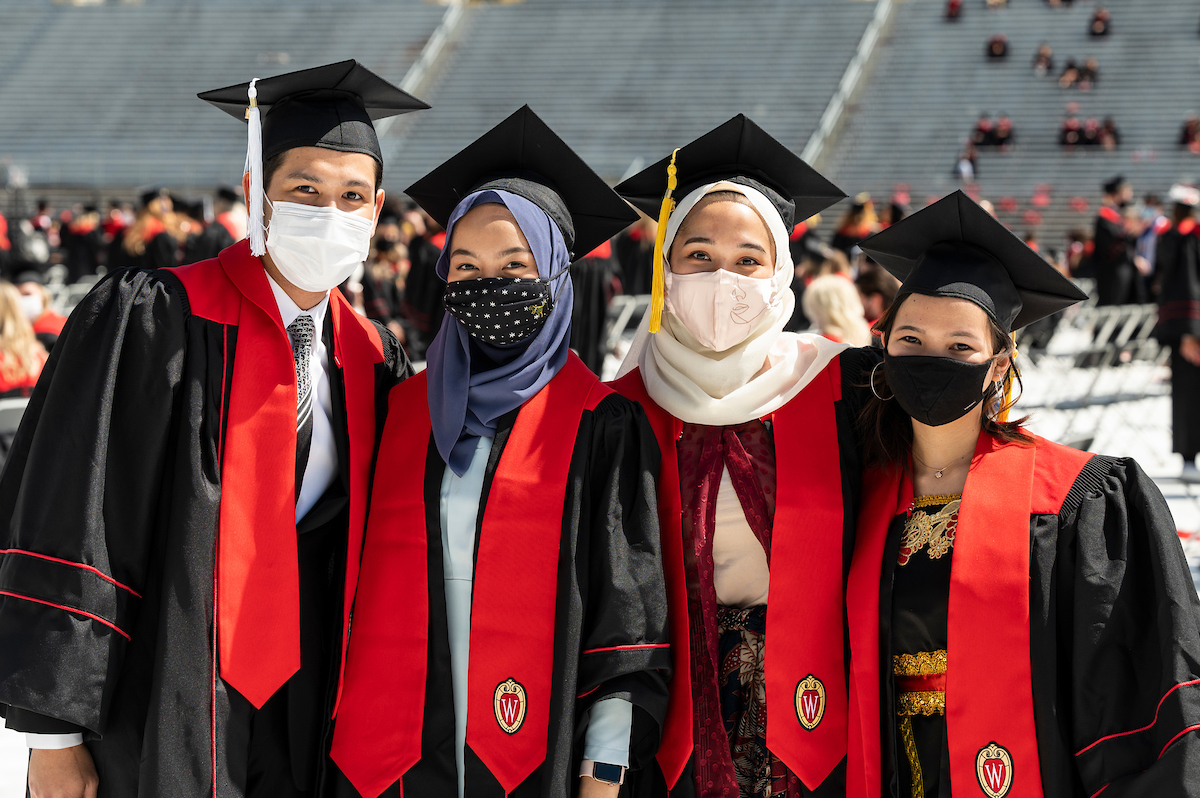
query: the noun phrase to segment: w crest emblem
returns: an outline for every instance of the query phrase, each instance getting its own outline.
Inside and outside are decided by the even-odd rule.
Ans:
[[[810,673],[806,678],[798,683],[795,695],[795,708],[798,719],[802,727],[807,731],[813,731],[822,720],[826,703],[826,693],[823,683]]]
[[[526,692],[522,685],[510,678],[497,686],[494,695],[494,708],[496,720],[503,731],[510,735],[515,734],[522,726],[525,718],[527,705]]]
[[[989,798],[1004,798],[1008,793],[1012,785],[1013,777],[1013,762],[1011,756],[1007,750],[992,741],[978,752],[976,760],[976,769],[978,781],[983,792]]]

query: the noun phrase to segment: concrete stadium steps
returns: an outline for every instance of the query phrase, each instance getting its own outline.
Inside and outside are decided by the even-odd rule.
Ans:
[[[824,163],[829,176],[850,195],[866,189],[885,201],[896,183],[910,184],[915,207],[924,206],[927,196],[941,196],[961,186],[953,173],[956,157],[981,113],[1008,112],[1017,127],[1017,146],[1009,153],[982,151],[977,169],[981,195],[994,201],[1007,195],[1019,201],[1018,210],[1000,216],[1017,230],[1040,229],[1043,245],[1059,247],[1068,229],[1091,225],[1102,181],[1119,172],[1132,180],[1139,194],[1149,191],[1163,192],[1178,179],[1200,179],[1200,158],[1177,149],[1176,140],[1186,111],[1200,106],[1197,90],[1200,10],[1194,0],[1157,0],[1152,4],[1125,0],[1098,3],[1078,1],[1070,8],[1051,9],[1043,2],[1014,0],[1009,8],[991,11],[969,2],[957,23],[943,20],[944,0],[906,0],[896,10],[890,31],[881,42],[866,85]],[[1065,152],[1057,144],[1058,131],[1068,102],[1078,101],[1080,119],[1115,117],[1122,134],[1121,148],[1110,154],[1097,147]],[[1059,89],[1056,76],[1069,57],[1081,62],[1092,55],[1099,60],[1100,79],[1091,92]],[[1033,229],[1023,218],[1038,183],[1052,186],[1052,205],[1041,209],[1043,224]],[[1092,39],[1086,32],[1093,9],[1102,4],[1113,13],[1112,32],[1107,39]],[[1043,40],[1054,48],[1055,75],[1038,78],[1031,69],[1032,57]],[[985,41],[995,32],[1008,35],[1009,57],[995,64],[984,58]],[[1076,195],[1089,200],[1089,210],[1080,214],[1067,204]]]
[[[406,186],[526,102],[603,176],[613,181],[622,177],[637,158],[649,163],[741,111],[797,151],[802,149],[837,85],[874,10],[874,3],[849,0],[738,0],[528,0],[520,4],[472,4],[425,97],[435,109],[397,124],[384,142],[390,170],[389,186]]]
[[[220,0],[216,2],[148,0],[146,5],[63,6],[42,2],[0,0],[0,160],[8,159],[25,170],[31,184],[86,184],[109,187],[162,183],[173,186],[208,186],[240,180],[245,149],[245,129],[194,96],[199,91],[354,57],[392,82],[400,82],[444,13],[444,7],[415,0],[338,3]]]

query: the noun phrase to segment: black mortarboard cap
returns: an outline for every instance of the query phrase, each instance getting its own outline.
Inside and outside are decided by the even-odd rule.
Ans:
[[[257,80],[257,105],[262,113],[262,157],[264,161],[289,149],[311,146],[345,152],[364,153],[382,163],[382,154],[372,121],[430,107],[426,104],[373,73],[353,59],[336,63]],[[198,94],[200,98],[238,119],[244,119],[249,105],[248,82]]]
[[[678,186],[673,195],[677,200],[701,185],[723,180],[754,187],[769,198],[779,211],[789,234],[798,220],[803,221],[846,197],[844,193],[746,116],[740,114],[679,149],[675,159]],[[669,156],[618,185],[615,190],[651,218],[657,219],[667,187],[667,170],[671,160]]]
[[[15,272],[12,282],[15,285],[20,285],[24,283],[35,283],[39,285],[45,285],[45,278],[41,272],[27,266]]]
[[[217,187],[216,198],[219,200],[233,203],[241,201],[241,196],[236,189],[228,185],[221,185]]]
[[[139,202],[141,207],[145,207],[154,200],[161,197],[169,197],[169,192],[164,187],[155,187],[141,190],[139,194]]]
[[[526,105],[521,108],[407,189],[406,193],[444,228],[461,199],[477,190],[489,189],[508,191],[535,203],[557,224],[570,251],[582,257],[638,219],[635,212],[556,134]]]
[[[913,293],[963,298],[980,306],[1009,333],[1085,299],[1087,295],[963,192],[958,191],[861,242],[859,247],[902,282],[897,298]]]

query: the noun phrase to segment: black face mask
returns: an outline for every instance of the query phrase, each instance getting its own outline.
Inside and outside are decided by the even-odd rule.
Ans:
[[[445,298],[446,310],[463,325],[469,335],[482,343],[494,345],[506,345],[520,343],[537,334],[544,324],[554,305],[554,298],[551,293],[551,278],[484,278],[448,282]]]
[[[985,381],[992,364],[991,359],[981,363],[971,363],[948,357],[922,356],[893,356],[884,352],[884,367],[888,386],[902,409],[915,420],[927,426],[942,426],[962,417],[982,401]]]

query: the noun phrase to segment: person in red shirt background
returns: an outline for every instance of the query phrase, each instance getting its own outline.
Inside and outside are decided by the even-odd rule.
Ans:
[[[52,307],[52,300],[41,273],[31,268],[18,271],[13,282],[19,295],[19,304],[37,339],[48,352],[52,350],[67,320],[66,316],[59,313]]]

